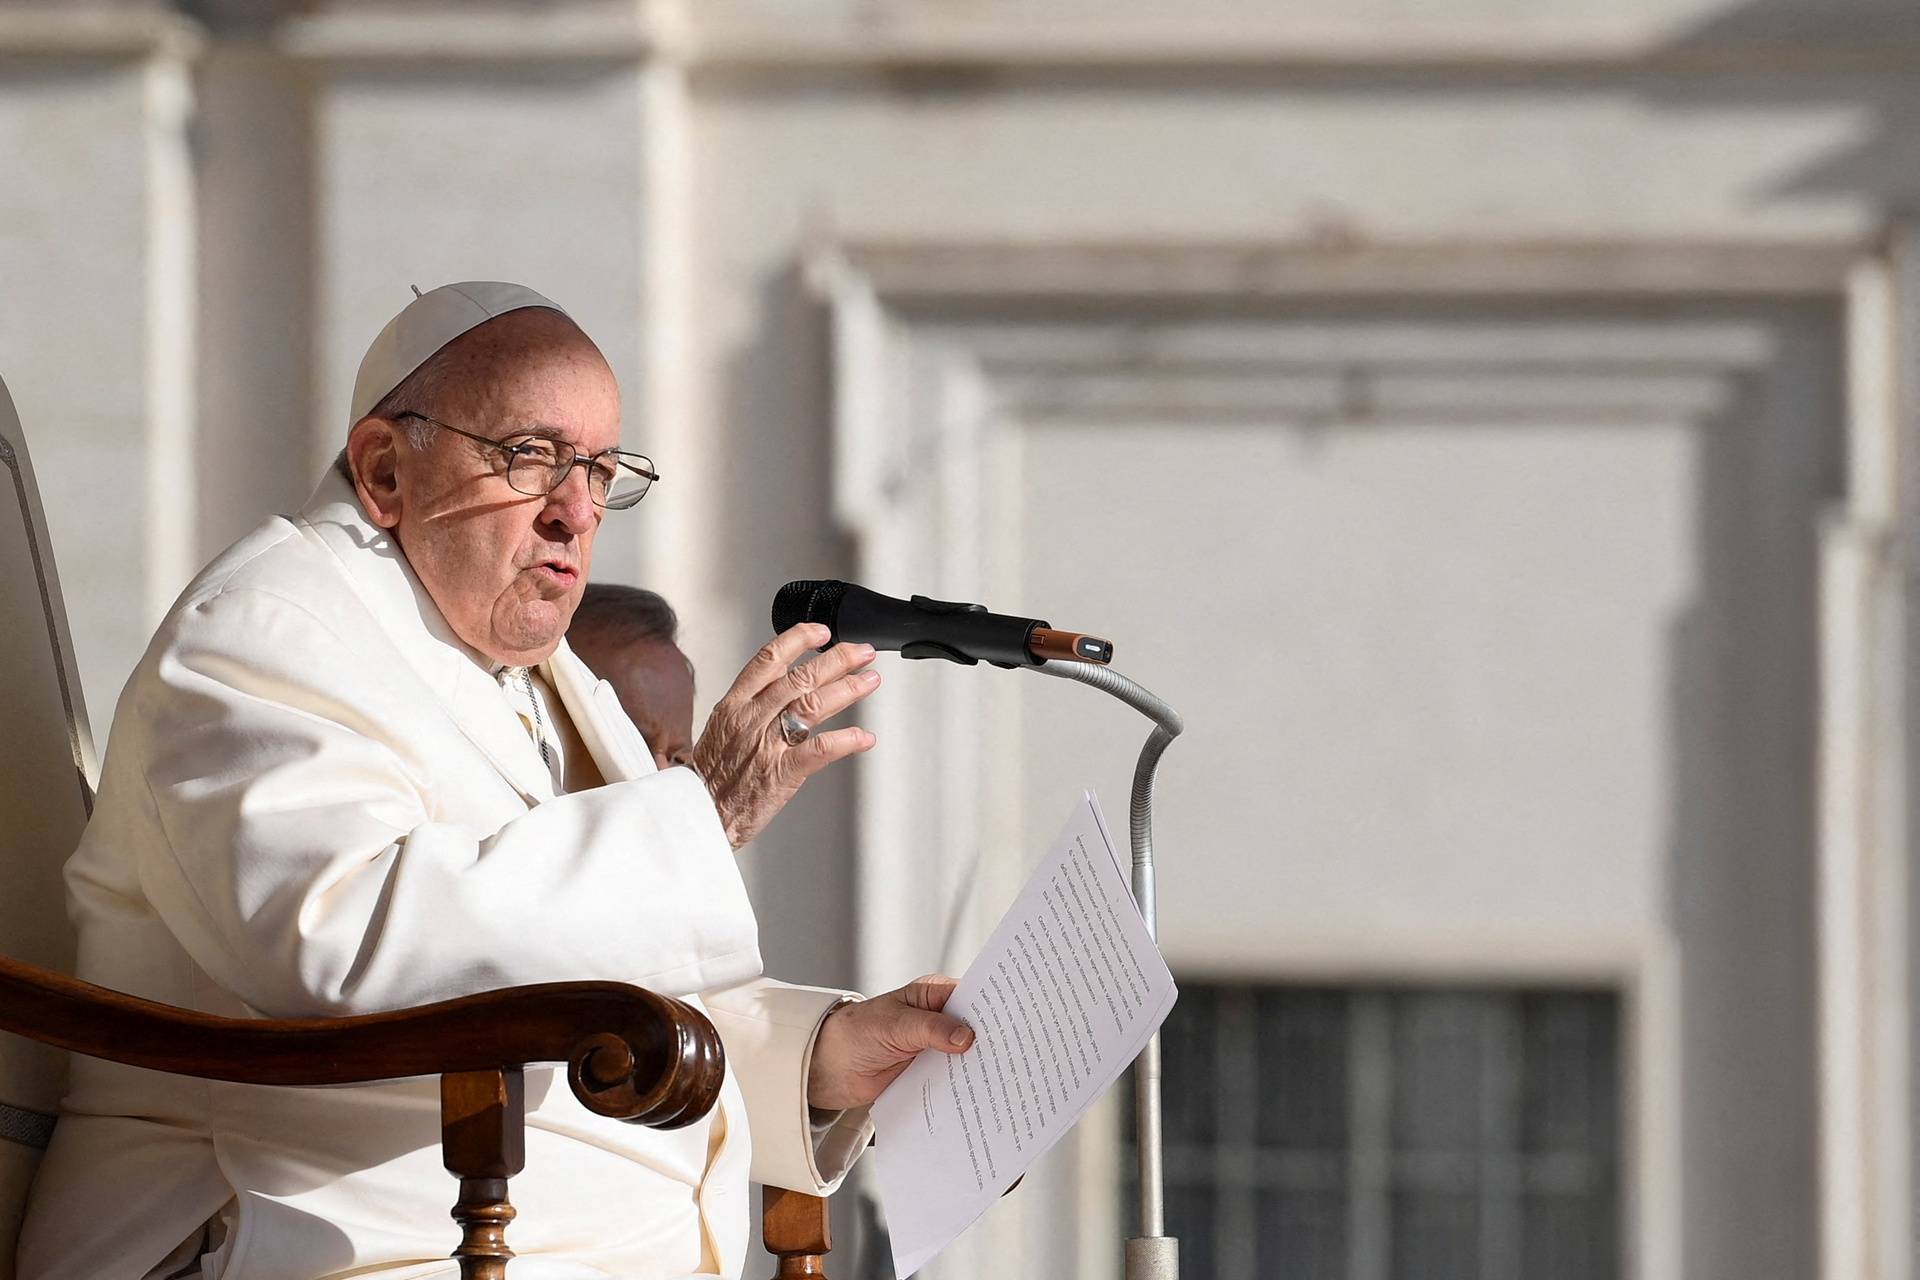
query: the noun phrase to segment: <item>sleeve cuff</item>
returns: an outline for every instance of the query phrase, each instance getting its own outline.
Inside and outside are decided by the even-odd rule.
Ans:
[[[874,1130],[868,1105],[841,1111],[824,1111],[808,1107],[814,1173],[828,1189],[814,1194],[825,1194],[839,1185],[872,1141]],[[822,1010],[809,1036],[804,1058],[803,1099],[807,1096],[814,1045],[825,1018],[836,1009],[864,998],[844,993],[841,998]]]
[[[765,978],[702,994],[702,1000],[722,1037],[731,1066],[746,1103],[752,1151],[752,1181],[821,1196],[832,1193],[869,1143],[873,1129],[867,1107],[820,1116],[824,1124],[818,1128],[806,1100],[810,1059],[821,1022],[832,1009],[859,997],[843,991],[785,985]]]

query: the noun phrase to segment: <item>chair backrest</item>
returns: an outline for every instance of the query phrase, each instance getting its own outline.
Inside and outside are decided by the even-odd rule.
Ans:
[[[18,416],[4,382],[0,380],[0,672],[6,673],[0,700],[0,905],[0,954],[64,973],[73,971],[73,937],[66,910],[61,867],[76,846],[90,811],[96,774],[93,749],[46,525]],[[65,1053],[0,1032],[0,1280],[11,1280],[20,1213],[66,1083]]]

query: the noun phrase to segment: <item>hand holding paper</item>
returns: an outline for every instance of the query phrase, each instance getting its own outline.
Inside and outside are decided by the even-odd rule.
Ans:
[[[964,1022],[941,1012],[957,984],[954,979],[930,974],[892,992],[865,1001],[844,1004],[830,1012],[820,1028],[808,1075],[809,1105],[823,1110],[843,1110],[871,1103],[924,1049],[959,1054],[972,1046],[976,1037]]]

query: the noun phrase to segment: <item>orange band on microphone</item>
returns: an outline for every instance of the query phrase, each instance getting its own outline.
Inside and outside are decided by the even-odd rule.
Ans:
[[[1111,663],[1114,647],[1109,641],[1093,636],[1037,626],[1027,636],[1028,651],[1035,657],[1044,660],[1061,660],[1103,664]]]

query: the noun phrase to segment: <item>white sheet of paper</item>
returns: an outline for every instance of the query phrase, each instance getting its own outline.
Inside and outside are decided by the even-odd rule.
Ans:
[[[1134,903],[1094,795],[1086,792],[1057,840],[949,998],[947,1009],[974,1028],[977,1042],[964,1056],[924,1051],[872,1105],[877,1134],[873,1153],[898,1278],[905,1280],[961,1234],[1080,1119],[1141,1051],[1170,1011],[1177,995],[1173,980]]]

